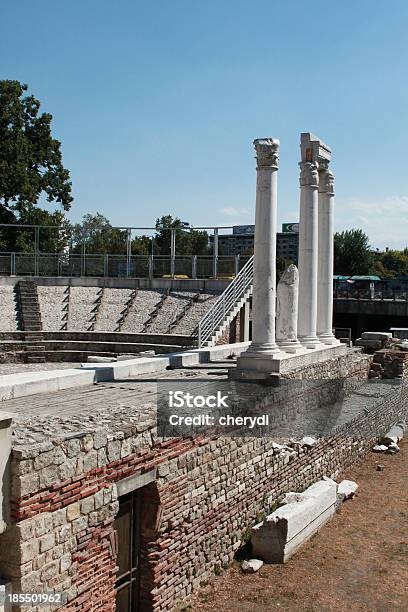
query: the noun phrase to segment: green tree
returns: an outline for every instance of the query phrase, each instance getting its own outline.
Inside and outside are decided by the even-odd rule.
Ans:
[[[388,250],[382,253],[379,253],[376,257],[375,267],[381,277],[395,278],[401,276],[408,276],[408,249],[403,250]]]
[[[18,221],[28,206],[36,205],[41,195],[45,195],[48,202],[58,202],[65,211],[69,210],[73,201],[69,173],[63,166],[59,141],[53,138],[51,132],[52,115],[45,113],[39,114],[40,102],[31,95],[24,95],[28,87],[15,80],[1,80],[0,85],[0,221],[11,211]]]
[[[164,255],[170,255],[171,249],[171,230],[174,229],[176,237],[176,255],[202,255],[210,253],[208,233],[205,231],[198,231],[190,227],[190,224],[182,221],[178,218],[174,218],[170,215],[166,215],[156,220],[156,233],[154,239],[154,253]]]
[[[371,273],[374,264],[373,255],[370,248],[368,236],[360,229],[352,229],[343,231],[334,235],[334,273],[337,274],[350,276],[357,275],[367,275]]]
[[[290,260],[283,257],[277,257],[276,262],[276,268],[277,282],[278,282],[283,274],[292,263],[293,265],[293,261]]]
[[[146,235],[142,235],[137,237],[132,240],[131,246],[131,250],[133,255],[150,255],[152,248],[152,238]]]
[[[126,254],[127,248],[127,235],[126,230],[121,230],[113,228],[108,219],[98,212],[95,215],[89,214],[84,215],[81,223],[71,226],[71,241],[72,247],[71,249],[73,253],[81,253],[84,244],[85,246],[85,252],[89,254]]]

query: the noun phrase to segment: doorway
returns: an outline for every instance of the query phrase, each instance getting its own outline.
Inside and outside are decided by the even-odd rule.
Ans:
[[[116,517],[114,525],[117,535],[117,561],[118,569],[116,583],[116,612],[137,612],[141,610],[140,605],[140,551],[141,517],[141,502],[142,498],[141,489],[140,489],[119,497],[119,511]]]

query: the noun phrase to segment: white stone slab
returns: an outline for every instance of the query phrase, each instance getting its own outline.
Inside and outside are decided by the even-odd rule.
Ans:
[[[315,533],[331,518],[335,512],[337,497],[337,485],[331,478],[315,483],[305,491],[288,497],[290,502],[278,509],[270,515],[261,523],[255,526],[252,530],[251,542],[254,556],[263,560],[268,563],[284,563]]]
[[[166,370],[170,365],[170,359],[167,357],[156,357],[152,358],[139,358],[126,361],[117,362],[110,364],[82,364],[82,370],[93,370],[95,373],[95,380],[98,382],[122,379],[134,376],[154,373]]]
[[[31,372],[24,372],[0,376],[0,401],[42,393],[49,393],[68,388],[93,384],[95,381],[95,374],[94,370],[85,371],[78,369],[66,369],[64,370],[41,371]]]

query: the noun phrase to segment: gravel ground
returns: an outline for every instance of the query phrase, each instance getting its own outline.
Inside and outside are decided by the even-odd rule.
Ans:
[[[58,363],[54,362],[48,363],[31,363],[33,364],[26,363],[16,363],[0,364],[0,375],[12,374],[19,373],[36,371],[51,370],[57,370],[73,368],[78,368],[80,364],[79,363],[61,362]]]
[[[361,486],[355,499],[345,503],[341,511],[285,565],[264,565],[256,575],[243,575],[238,562],[200,590],[184,609],[196,612],[268,612],[276,610],[292,612],[304,611],[317,612],[336,611],[363,612],[407,611],[408,605],[408,439],[401,441],[401,452],[394,456],[371,453],[342,476],[355,480]],[[377,471],[376,466],[379,462],[385,465],[384,471]]]

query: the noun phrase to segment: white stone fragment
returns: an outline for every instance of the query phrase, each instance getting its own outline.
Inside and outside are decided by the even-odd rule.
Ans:
[[[395,443],[392,443],[388,445],[387,452],[389,454],[395,454],[399,452],[400,450],[399,446]]]
[[[373,452],[378,453],[382,453],[387,451],[388,449],[389,448],[385,445],[383,444],[376,444],[372,449]]]
[[[249,560],[244,560],[241,565],[241,568],[244,573],[253,574],[251,573],[256,573],[263,565],[263,561],[258,559],[251,559]]]
[[[392,443],[397,443],[403,438],[406,426],[405,422],[401,421],[393,426],[386,434],[381,441],[383,444],[388,445]]]
[[[116,362],[116,358],[115,357],[97,356],[93,356],[91,355],[87,357],[87,362],[90,363],[107,363]]]
[[[301,445],[304,446],[311,447],[317,443],[317,441],[314,437],[310,436],[304,436],[301,441]]]
[[[341,501],[345,501],[346,499],[350,499],[354,496],[358,489],[358,485],[356,482],[348,480],[342,480],[338,486],[337,491],[337,496]]]

